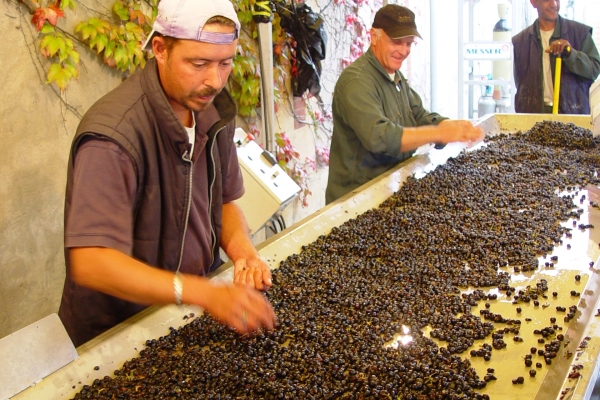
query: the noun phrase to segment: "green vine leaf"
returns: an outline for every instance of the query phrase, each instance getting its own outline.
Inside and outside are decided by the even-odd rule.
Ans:
[[[77,70],[71,65],[63,66],[58,63],[53,63],[50,67],[48,71],[47,78],[47,83],[55,83],[63,91],[66,89],[72,79],[76,78],[78,75]]]
[[[72,77],[72,79],[75,79],[79,77],[79,72],[75,66],[71,63],[68,62],[64,64],[64,68],[68,70]]]
[[[119,0],[114,3],[112,11],[123,21],[125,21],[129,20],[129,9]]]
[[[40,45],[40,48],[43,55],[47,57],[54,57],[60,50],[64,51],[66,47],[65,42],[65,38],[59,35],[55,34],[49,34],[44,37]]]
[[[249,91],[250,80],[248,79],[247,79],[242,82],[242,93],[249,93],[250,89]],[[247,104],[249,103],[249,99],[247,96],[246,99],[246,100],[242,103]]]
[[[147,33],[151,29],[149,24],[150,20],[141,10],[141,0],[130,0],[126,3],[120,0],[113,4],[112,10],[123,24],[113,25],[106,21],[94,18],[79,24],[75,30],[80,34],[83,41],[88,44],[91,49],[95,49],[98,54],[102,54],[104,62],[109,66],[130,73],[145,66],[147,56],[141,48],[141,43],[145,40]],[[155,0],[151,0],[150,4],[158,2]]]
[[[68,59],[69,59],[71,64],[75,65],[79,64],[80,58],[80,56],[78,52],[73,49],[71,49],[68,53]],[[77,77],[78,75],[78,71],[76,75]]]
[[[110,24],[106,21],[94,17],[87,21],[81,22],[75,27],[75,32],[80,34],[81,38],[84,42],[90,39],[94,39],[98,33],[103,34],[110,30]]]
[[[117,44],[115,49],[114,52],[114,57],[113,57],[119,67],[121,65],[127,60],[127,51],[120,43],[118,44]]]
[[[253,18],[251,10],[246,10],[248,11],[238,11],[237,15],[239,20],[240,20],[240,23],[245,25],[250,24],[253,20]]]
[[[113,54],[116,47],[116,42],[112,41],[109,41],[104,51],[104,54],[105,58],[111,58],[111,57]]]
[[[50,24],[44,24],[40,32],[43,34],[46,34],[53,33],[56,31],[55,27]]]
[[[64,41],[64,45],[60,50],[58,56],[61,63],[65,62],[67,59],[72,58],[71,55],[74,51],[74,47],[73,42],[69,39],[63,37]],[[78,61],[78,57],[77,55],[77,59]]]
[[[79,76],[78,66],[80,59],[79,53],[75,49],[73,41],[59,32],[50,24],[47,21],[41,30],[43,37],[40,43],[40,53],[46,57],[54,59],[58,61],[51,64],[46,76],[48,84],[55,83],[60,89],[64,91],[72,80]]]
[[[107,36],[102,34],[97,34],[94,38],[90,40],[89,45],[90,49],[92,49],[96,48],[96,52],[99,54],[104,50],[108,42],[108,38]]]
[[[61,0],[60,5],[61,10],[65,10],[67,8],[74,10],[76,9],[76,4],[74,0]]]
[[[132,22],[128,22],[125,26],[126,31],[130,34],[132,35],[131,40],[135,40],[139,42],[141,42],[145,34],[143,29],[137,24]]]

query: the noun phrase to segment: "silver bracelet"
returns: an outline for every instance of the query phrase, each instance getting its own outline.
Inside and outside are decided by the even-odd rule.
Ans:
[[[181,305],[182,303],[183,289],[183,285],[179,272],[176,272],[173,278],[174,296],[176,305]]]

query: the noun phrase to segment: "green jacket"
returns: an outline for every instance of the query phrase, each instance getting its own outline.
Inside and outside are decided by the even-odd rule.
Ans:
[[[370,49],[343,71],[335,86],[332,106],[334,126],[330,151],[330,160],[328,182],[326,192],[326,202],[330,203],[392,168],[413,155],[414,151],[402,152],[400,148],[404,127],[414,127],[426,125],[436,125],[445,118],[436,113],[431,113],[425,109],[419,96],[409,85],[401,73],[397,70],[393,81]]]

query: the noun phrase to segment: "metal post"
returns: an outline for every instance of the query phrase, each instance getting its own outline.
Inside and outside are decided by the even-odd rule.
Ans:
[[[474,42],[474,13],[475,5],[474,3],[480,0],[469,0],[469,12],[468,29],[469,33],[468,42]],[[474,97],[474,85],[470,84],[468,86],[468,118],[473,120],[473,115],[474,107],[473,109]],[[469,60],[469,80],[472,81],[474,80],[474,65],[472,60]],[[461,49],[462,52],[465,49]]]
[[[457,81],[458,85],[457,89],[458,95],[458,118],[463,120],[464,116],[464,92],[465,88],[464,75],[464,57],[463,59],[464,43],[463,25],[464,17],[464,0],[459,0],[458,3],[458,51],[459,51],[458,58],[458,77]]]
[[[261,102],[263,111],[262,116],[265,136],[264,141],[265,151],[273,152],[275,148],[275,123],[273,61],[272,21],[274,4],[269,1],[257,1],[254,8],[253,19],[257,23],[259,46],[260,65],[261,77]]]

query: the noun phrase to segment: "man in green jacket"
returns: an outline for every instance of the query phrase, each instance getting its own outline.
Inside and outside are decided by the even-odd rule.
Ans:
[[[473,143],[483,139],[484,133],[466,120],[451,120],[426,110],[419,96],[409,85],[399,70],[403,62],[408,56],[416,37],[421,37],[416,28],[414,13],[405,7],[390,4],[383,7],[376,13],[370,34],[371,44],[369,50],[343,71],[335,87],[333,99],[333,114],[334,124],[330,156],[330,164],[326,198],[328,204],[343,196],[412,156],[417,147],[430,143],[442,145],[456,141]]]

